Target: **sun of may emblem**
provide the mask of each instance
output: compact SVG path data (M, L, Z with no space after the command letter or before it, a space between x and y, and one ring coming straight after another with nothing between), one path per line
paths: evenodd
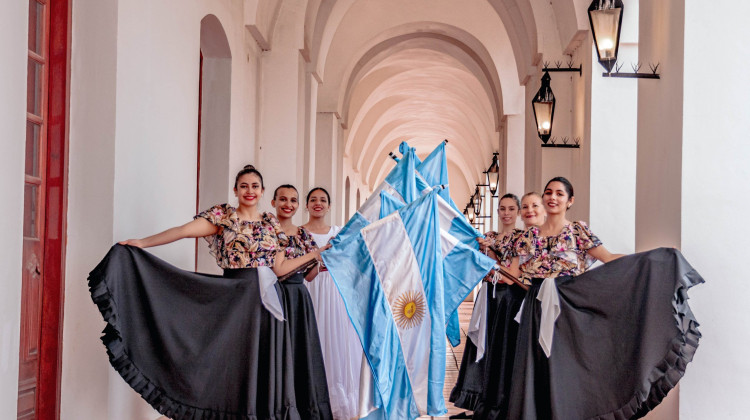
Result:
M399 296L394 304L394 317L397 325L403 329L409 329L420 324L425 315L426 306L423 294L417 291L407 291Z

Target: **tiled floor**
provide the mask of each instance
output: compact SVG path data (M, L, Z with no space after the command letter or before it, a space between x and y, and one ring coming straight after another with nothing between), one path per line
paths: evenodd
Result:
M448 412L444 417L432 417L432 419L448 419L448 416L460 413L465 410L455 407L448 400L451 391L456 382L466 340L466 334L473 307L473 301L464 301L459 308L459 317L462 333L461 344L455 348L451 347L446 339L447 358L446 363L446 373L444 391L443 391ZM422 419L430 419L431 417L423 415Z

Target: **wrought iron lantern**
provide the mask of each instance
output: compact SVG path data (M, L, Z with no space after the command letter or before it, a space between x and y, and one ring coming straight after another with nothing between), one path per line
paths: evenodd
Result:
M498 162L498 154L496 151L493 155L492 162L490 166L486 172L487 184L490 192L492 196L495 196L498 189L500 177L500 168Z
M468 212L468 218L470 223L473 224L475 219L476 214L475 213L473 210L473 201L469 206L467 210Z
M588 9L588 14L591 28L597 52L599 63L606 69L607 73L611 72L615 65L619 48L620 34L622 23L624 6L622 0L593 0Z
M481 209L483 199L482 196L479 191L478 185L475 189L475 193L472 197L472 203L474 212L477 217L481 214L482 207Z
M539 90L532 101L533 110L539 136L545 145L551 136L555 105L555 98L550 86L551 77L548 72L545 72L541 80L542 84Z

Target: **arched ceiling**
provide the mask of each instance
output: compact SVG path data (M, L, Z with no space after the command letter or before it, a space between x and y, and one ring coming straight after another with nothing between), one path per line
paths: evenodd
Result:
M340 146L352 168L345 168L345 173L359 174L361 183L374 188L394 165L387 153L396 150L400 142L406 140L423 158L443 139L450 139L447 150L452 194L459 206L466 201L489 163L493 151L500 151L502 116L526 112L524 83L537 69L542 53L561 54L587 25L585 10L588 0L376 0L306 0L303 39L298 40L310 69L320 82L317 92L317 111L338 113L344 131ZM254 16L273 16L281 0L248 0L260 10ZM255 22L259 29L273 27L273 23Z

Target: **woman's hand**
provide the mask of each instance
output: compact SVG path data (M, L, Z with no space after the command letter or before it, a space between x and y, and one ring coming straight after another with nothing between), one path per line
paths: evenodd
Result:
M480 246L481 251L485 252L493 245L493 241L489 239L485 238L478 237L476 239Z
M118 244L123 245L127 245L136 247L141 248L143 248L143 240L141 239L129 239L127 240L118 242Z
M331 248L333 246L329 243L324 246L316 251L317 252L316 259L317 260L321 262L322 262L322 260L321 253L326 250Z

